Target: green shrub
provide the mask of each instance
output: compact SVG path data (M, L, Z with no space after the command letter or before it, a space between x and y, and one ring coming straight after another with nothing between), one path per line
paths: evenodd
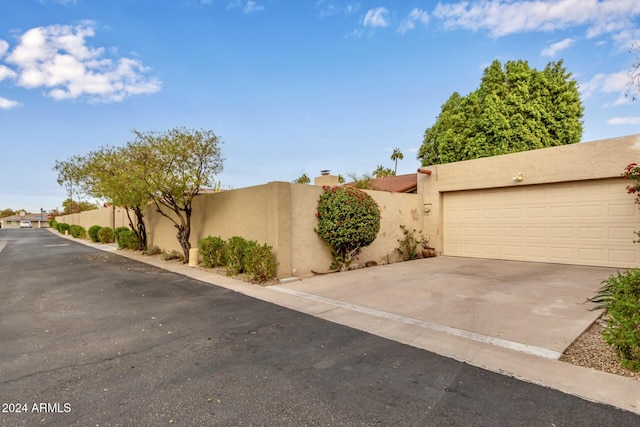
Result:
M265 244L261 246L257 244L253 245L247 245L244 258L244 268L247 274L250 276L251 280L261 283L265 282L275 276L276 268L277 265L272 252L272 247Z
M48 221L49 227L56 229L57 229L57 221L54 220L56 219L51 219Z
M142 252L143 255L149 255L149 256L161 254L163 252L162 251L158 246L154 245L150 245L144 250Z
M422 247L428 245L428 239L426 239L421 235L422 231L418 232L418 236L415 235L416 231L415 228L411 231L403 225L399 225L404 235L403 239L398 239L399 247L395 249L403 258L405 260L415 260Z
M115 238L119 249L138 249L138 239L134 231L128 228L124 227L119 227L115 233Z
M173 260L177 260L184 261L184 254L174 249L169 252L163 252L162 254L162 258L167 261Z
M334 261L330 268L335 269L346 270L363 248L369 245L375 240L380 228L380 212L377 203L366 193L350 186L342 187L323 187L323 192L318 201L316 217L318 218L318 227L314 230L318 235L331 249L331 253Z
M100 230L102 227L99 225L94 225L90 227L89 226L88 233L89 237L92 242L99 242L98 234Z
M74 238L78 238L83 239L86 237L86 231L83 226L77 225L71 225L69 228L69 234L71 234Z
M117 243L119 236L119 234L130 229L127 227L118 227L114 229L114 234L115 240Z
M98 238L101 243L113 243L114 241L114 232L112 228L108 227L102 227L98 232Z
M249 241L239 236L232 236L228 241L226 246L227 272L228 275L233 275L245 272L245 263L244 261L248 248L252 246L257 246L257 242L253 241Z
M611 275L604 285L594 297L589 301L599 303L598 308L607 308L607 326L603 334L604 340L614 348L621 359L622 366L634 370L640 370L640 269L631 269L622 273L618 272L616 276Z
M222 266L226 264L226 242L220 237L215 237L209 236L200 240L199 243L200 254L202 257L203 265L207 268Z
M65 234L65 231L68 231L70 227L70 225L65 223L58 223L57 229L61 234Z

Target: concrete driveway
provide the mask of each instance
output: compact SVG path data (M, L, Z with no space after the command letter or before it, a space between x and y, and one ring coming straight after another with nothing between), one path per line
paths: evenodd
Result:
M342 273L317 276L277 287L281 291L333 304L337 306L388 319L401 321L445 333L545 357L557 359L572 342L597 319L601 312L588 311L592 305L584 303L616 269L595 267L452 257L438 257L363 269Z

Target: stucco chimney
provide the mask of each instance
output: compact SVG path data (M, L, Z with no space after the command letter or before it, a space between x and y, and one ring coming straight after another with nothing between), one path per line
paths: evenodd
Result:
M332 175L330 174L330 170L321 170L321 176L314 178L314 185L319 186L335 186L339 185L339 180L338 176Z

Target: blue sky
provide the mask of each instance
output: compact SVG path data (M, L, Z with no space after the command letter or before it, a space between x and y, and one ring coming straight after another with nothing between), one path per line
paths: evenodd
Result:
M24 209L34 212L60 207L67 194L56 182L55 161L86 153L103 145L120 146L132 138L131 130L160 131L178 126L212 130L223 140L224 170L218 177L224 188L239 188L274 181L290 181L305 173L313 178L324 168L343 175L370 173L380 164L392 168L391 150L398 146L404 154L397 173L412 173L420 166L415 156L426 128L433 124L441 106L454 91L466 94L478 87L483 69L496 59L502 61L523 59L539 70L549 62L561 59L579 82L585 109L583 141L640 133L640 103L625 96L634 55L628 52L633 42L640 42L640 3L636 0L521 0L461 1L203 0L0 0L0 208Z

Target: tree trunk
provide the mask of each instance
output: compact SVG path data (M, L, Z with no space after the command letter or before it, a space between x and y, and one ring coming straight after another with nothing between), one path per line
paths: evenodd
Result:
M138 246L140 251L146 250L147 246L147 239L146 226L144 220L142 211L139 209L135 209L134 212L136 213L137 225L136 229L134 229L135 234L138 239Z
M186 265L189 261L189 253L191 246L189 239L190 230L189 227L183 226L177 226L178 229L177 238L182 248L184 255L184 262Z

